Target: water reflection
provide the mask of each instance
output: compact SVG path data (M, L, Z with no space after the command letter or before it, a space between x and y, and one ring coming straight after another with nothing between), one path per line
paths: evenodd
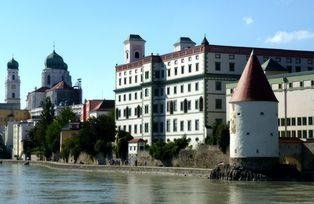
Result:
M64 170L51 170L43 167L3 164L0 168L0 203L104 203L189 203L230 203L235 204L252 203L256 204L261 203L314 203L314 199L312 195L314 188L313 183L277 182L262 182L258 183L250 182L234 182L212 181L202 178L161 176L151 175L142 175L111 173L93 173Z

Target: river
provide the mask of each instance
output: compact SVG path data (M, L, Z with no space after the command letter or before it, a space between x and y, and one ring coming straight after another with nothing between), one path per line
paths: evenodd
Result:
M86 172L63 170L56 170L38 166L25 166L21 164L9 164L5 163L0 166L0 203L135 203L191 203L195 204L204 203L211 203L215 204L223 203L242 204L246 203L250 204L265 203L314 203L314 183L282 182L241 182L211 181L205 178L189 177L145 175L114 173Z

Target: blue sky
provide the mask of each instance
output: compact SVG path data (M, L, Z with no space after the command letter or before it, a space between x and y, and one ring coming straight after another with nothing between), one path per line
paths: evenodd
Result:
M140 34L146 41L146 54L155 53L164 54L172 51L174 42L181 36L188 36L199 45L205 33L210 43L226 45L268 47L291 49L314 50L314 1L308 0L241 1L205 0L193 1L171 0L135 0L131 1L113 0L91 0L87 1L71 0L57 0L51 1L31 0L25 1L12 0L0 2L0 82L0 101L4 102L4 84L6 76L6 64L13 55L20 65L22 107L24 107L27 93L41 86L41 75L45 59L53 51L53 41L56 46L56 52L62 56L67 64L74 84L77 78L82 78L83 94L83 99L114 98L114 65L123 63L123 47L122 43L130 33Z

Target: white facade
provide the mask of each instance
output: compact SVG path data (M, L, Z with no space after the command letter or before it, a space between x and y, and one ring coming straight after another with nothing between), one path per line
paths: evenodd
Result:
M125 63L129 63L140 59L144 57L145 55L145 40L142 39L139 35L135 35L131 34L128 39L124 41L124 59Z
M277 102L257 101L250 101L246 102L238 102L230 104L231 108L230 117L230 157L233 158L261 157L278 157L279 155L278 137L277 132L278 127L277 122Z
M22 122L14 123L13 126L13 143L12 154L12 158L19 158L22 156L23 152L23 144L24 140L28 138L28 132L34 127L34 123L32 122L28 122L24 121Z
M270 57L276 59L282 66L286 67L293 72L305 71L313 69L314 52L306 51L284 50L212 45L206 45L202 44L163 55L151 55L135 61L125 64L116 66L116 87L115 91L116 119L116 124L118 128L129 132L133 137L146 139L150 145L153 139L161 139L165 141L171 141L184 135L191 140L190 145L196 146L200 143L203 143L206 136L210 135L215 122L226 122L226 84L238 80L244 68L250 53L253 48L255 50L259 61L264 62ZM185 98L188 107L186 112L184 109L184 104ZM180 108L183 102L183 109Z

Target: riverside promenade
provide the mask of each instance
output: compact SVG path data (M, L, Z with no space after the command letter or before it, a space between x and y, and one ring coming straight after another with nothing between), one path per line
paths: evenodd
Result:
M91 171L100 172L110 172L114 173L117 172L129 174L146 174L159 175L178 176L182 176L203 177L208 178L212 169L196 168L172 167L166 167L144 166L139 166L117 165L98 165L76 164L62 163L58 162L44 161L29 161L29 165L37 165L42 166L53 169L69 170L78 171L84 171L93 172ZM26 161L18 160L1 160L5 163L20 163L22 164Z

